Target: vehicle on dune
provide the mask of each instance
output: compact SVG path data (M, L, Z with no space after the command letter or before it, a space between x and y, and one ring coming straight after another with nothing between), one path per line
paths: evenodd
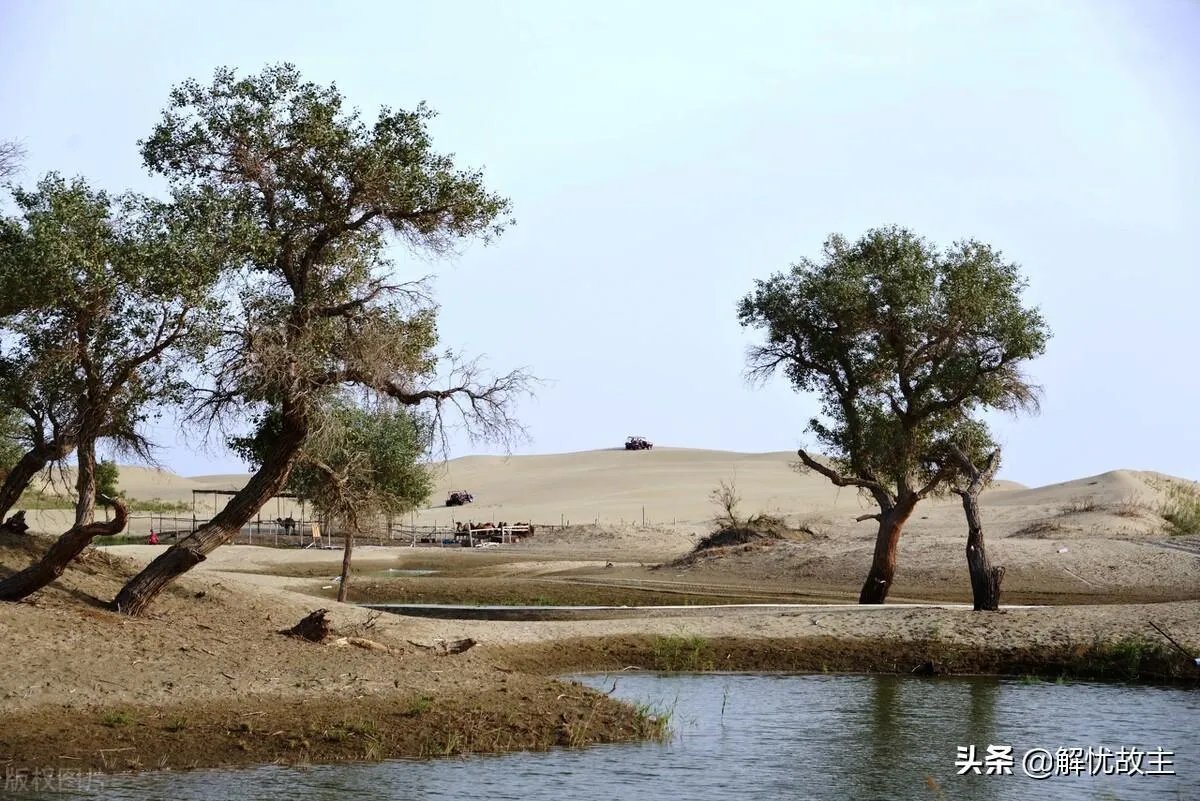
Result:
M648 450L653 448L653 443L640 436L631 436L626 439L625 446L625 450Z
M474 500L473 495L466 491L461 490L457 491L451 491L448 495L445 505L448 507L464 505L470 503Z

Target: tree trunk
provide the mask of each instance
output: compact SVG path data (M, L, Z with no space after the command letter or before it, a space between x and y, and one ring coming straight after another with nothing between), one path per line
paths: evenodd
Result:
M74 438L63 438L36 447L25 453L9 472L0 488L0 520L5 517L34 479L50 462L67 456L75 447Z
M911 514L914 504L895 505L890 511L880 513L879 525L872 564L867 578L860 592L859 604L880 604L884 603L894 577L897 555L898 544L903 526Z
M80 442L77 454L77 480L76 484L77 494L75 526L79 527L88 525L94 521L95 511L96 477L96 463L95 440L90 438Z
M127 507L121 499L115 499L116 515L111 522L76 525L59 537L39 561L0 582L0 601L18 601L56 580L70 563L87 547L96 536L112 536L124 529L127 521Z
M975 611L996 611L999 607L1000 587L1005 570L1002 566L992 567L987 557L978 500L983 488L988 485L999 466L1000 449L995 449L985 458L981 466L975 465L962 449L952 445L949 451L950 458L960 472L961 477L968 480L965 488L958 481L951 489L961 497L968 528L966 555Z
M344 602L346 599L350 574L353 547L354 543L354 533L352 529L348 529L344 535L344 550L342 563L341 578L339 585L337 596L337 602Z
M978 491L959 491L968 525L968 538L966 548L966 555L972 590L974 611L995 611L999 609L1000 587L1004 572L1003 566L992 567L986 555L984 538L978 504Z
M265 503L285 486L294 462L307 435L309 423L307 409L291 404L285 404L282 431L266 455L262 465L239 492L231 497L226 506L210 521L164 552L126 584L113 602L115 610L130 615L140 615L161 591L172 581L206 559L209 553L232 538L261 508Z

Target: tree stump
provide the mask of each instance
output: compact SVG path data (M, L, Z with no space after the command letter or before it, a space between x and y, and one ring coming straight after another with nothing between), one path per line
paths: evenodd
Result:
M327 616L327 609L318 609L308 615L292 628L281 632L288 635L300 637L306 640L317 643L323 642L330 634L331 629Z
M25 511L21 510L11 516L0 525L0 530L13 534L22 535L28 531L29 527L25 520Z

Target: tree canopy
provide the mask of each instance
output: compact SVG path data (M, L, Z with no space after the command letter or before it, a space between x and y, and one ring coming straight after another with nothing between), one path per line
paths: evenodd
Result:
M113 460L102 460L96 465L95 476L95 491L98 496L105 496L109 498L115 498L119 492L119 467Z
M293 65L282 64L243 78L228 69L218 69L210 85L189 81L175 88L162 119L141 147L145 163L179 189L209 192L235 211L233 230L244 264L216 356L208 364L213 378L191 409L196 418L217 424L272 410L279 412L278 429L254 476L211 522L166 552L124 587L115 604L135 615L170 581L224 542L267 500L282 488L323 407L345 387L354 385L407 406L430 402L435 426L440 429L443 405L457 405L469 433L503 441L521 431L511 410L515 397L528 390L530 378L519 370L490 380L474 365L437 354L436 308L421 275L400 279L387 247L392 239L428 256L450 253L457 243L473 239L489 241L511 222L509 201L485 188L481 171L457 167L452 156L436 152L426 125L434 114L422 104L411 112L383 108L372 123L346 105L337 87L304 82ZM434 386L440 376L449 386Z
M320 421L303 446L286 485L287 491L312 504L324 514L341 518L355 529L363 519L379 515L399 515L426 503L432 490L432 475L425 462L431 444L432 424L405 407L387 403L366 409L344 394L332 398L319 413ZM282 415L273 409L262 417L251 435L230 439L231 448L255 467L261 465L282 424Z
M179 194L168 202L131 194L113 196L89 186L83 179L67 180L51 172L32 190L12 189L18 215L0 221L0 403L22 415L21 441L27 457L8 476L0 509L2 515L39 469L79 448L83 459L80 522L90 521L95 442L109 438L116 448L150 460L152 451L138 429L148 416L184 399L186 364L198 364L211 338L208 326L217 307L212 290L224 266L219 207L202 195Z
M892 580L899 531L918 501L944 488L958 475L955 461L945 458L947 444L957 443L980 455L992 442L977 414L986 409L1014 411L1036 405L1037 391L1020 371L1023 364L1043 352L1050 333L1039 311L1022 302L1026 283L1017 266L987 244L965 239L943 250L904 228L892 227L872 229L854 243L836 234L826 240L821 261L802 259L789 270L755 282L755 290L740 301L737 315L742 326L762 331L764 341L751 347L747 357L750 380L761 381L781 370L797 391L817 393L823 413L809 421L808 429L831 461L827 463L802 450L798 453L804 466L820 472L837 485L858 487L872 498L881 511L868 517L881 523L875 558L860 601L882 603Z

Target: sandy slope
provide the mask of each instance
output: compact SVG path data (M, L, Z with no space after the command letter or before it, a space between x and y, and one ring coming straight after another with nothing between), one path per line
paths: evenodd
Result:
M466 507L429 506L403 523L450 525L455 521L531 521L544 527L530 547L554 546L596 558L650 562L674 559L690 549L715 511L708 495L721 480L733 482L742 498L741 513L771 513L818 533L817 538L763 556L743 555L692 568L696 574L725 571L741 578L769 575L791 583L852 587L866 570L874 535L872 522L856 523L853 518L871 508L855 491L835 488L823 476L795 472L792 453L745 454L693 449L659 448L635 453L616 449L552 455L502 457L472 456L441 463L434 501L439 504L449 489L469 489L477 501ZM1161 474L1118 470L1036 489L1001 481L983 495L984 519L993 560L1007 565L1010 588L1031 591L1135 595L1138 587L1163 588L1173 597L1200 596L1196 556L1163 546L1162 520L1157 515ZM961 507L955 497L925 500L905 528L896 592L938 597L962 584L961 549L965 535ZM121 468L121 486L129 497L191 500L194 490L236 488L245 475L185 477L143 468ZM58 533L69 523L66 512L36 512L29 516L36 529ZM261 513L266 520L299 512L273 500ZM210 513L213 496L198 496L198 518ZM137 519L130 533L144 536L155 521ZM553 531L561 523L590 526L569 534Z
M536 456L467 456L436 465L438 480L430 506L412 516L417 524L447 523L455 519L530 521L543 524L632 523L699 525L710 518L714 510L708 495L722 480L733 482L742 498L742 511L794 516L819 515L839 524L869 508L853 490L839 489L817 474L798 474L792 467L796 455L790 452L751 454L680 448L657 448L651 451L631 452L616 449ZM1086 501L1112 506L1125 502L1152 502L1158 495L1147 481L1159 475L1121 470L1079 480L1031 489L1009 481L999 482L985 494L985 506L992 510L997 522L1026 521L1050 515L1071 504ZM248 479L248 473L183 477L165 470L122 466L119 487L129 497L191 503L195 494L199 513L211 510L214 498L204 491L238 489ZM442 503L450 489L467 489L476 496L474 505L448 509ZM923 509L957 504L951 501L930 501ZM274 516L276 503L271 501L263 515ZM73 481L72 471L67 470L62 478Z

